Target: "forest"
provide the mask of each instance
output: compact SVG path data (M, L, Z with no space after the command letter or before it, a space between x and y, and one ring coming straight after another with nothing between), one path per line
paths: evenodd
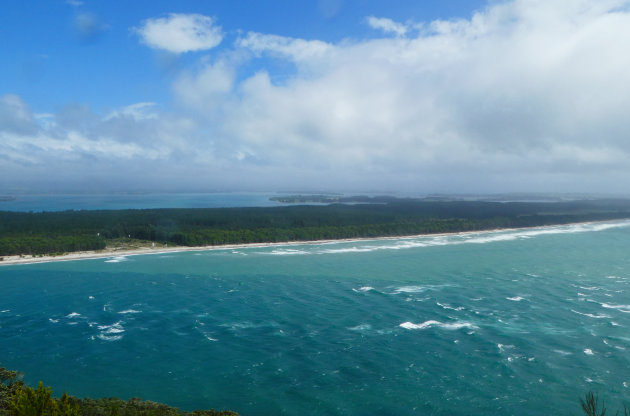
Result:
M230 244L301 241L350 238L396 236L539 226L630 218L630 199L608 199L561 202L495 202L473 201L432 201L402 198L365 198L358 203L336 203L325 205L293 205L276 207L238 208L88 210L53 212L18 212L0 211L0 256L59 254L78 251L102 250L115 239L140 240L170 245L189 246L212 246Z

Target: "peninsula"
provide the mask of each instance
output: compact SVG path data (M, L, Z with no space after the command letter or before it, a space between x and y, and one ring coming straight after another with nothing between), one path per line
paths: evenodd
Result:
M384 197L363 197L348 203L331 203L324 205L295 205L261 208L142 209L138 210L90 210L51 212L16 212L0 211L0 264L65 258L70 259L91 256L103 256L174 250L208 248L230 245L279 243L366 238L395 237L428 234L466 232L510 228L517 228L630 218L630 199L601 199L558 202L502 202L420 199Z

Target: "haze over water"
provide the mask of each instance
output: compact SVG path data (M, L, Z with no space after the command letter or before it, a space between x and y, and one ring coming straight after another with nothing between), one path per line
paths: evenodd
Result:
M630 350L630 260L627 255L630 238L630 221L458 235L175 253L0 267L0 357L3 366L22 370L29 385L42 380L57 392L89 397L140 397L186 408L227 408L245 415L288 414L393 414L480 415L579 414L578 397L590 390L599 392L613 410L628 394Z

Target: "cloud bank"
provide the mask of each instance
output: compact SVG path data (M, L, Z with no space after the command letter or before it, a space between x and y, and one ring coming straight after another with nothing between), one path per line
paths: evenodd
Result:
M54 122L42 125L19 97L6 95L0 101L0 175L6 178L7 170L18 171L35 182L37 173L62 181L73 175L92 178L123 177L140 187L167 186L193 189L281 189L398 190L418 192L483 192L524 191L623 192L622 184L630 179L630 120L625 113L630 106L630 54L626 53L630 31L630 1L561 1L517 0L488 6L468 19L397 23L385 17L366 17L368 25L375 29L373 38L347 39L336 43L251 32L242 35L220 55L200 60L198 68L182 73L173 84L173 107L161 112L153 104L140 102L101 116L77 108L54 114ZM173 14L166 18L148 19L137 31L146 45L177 53L214 48L224 36L209 16ZM242 68L258 61L260 70L243 76ZM290 70L280 74L266 66L269 62Z

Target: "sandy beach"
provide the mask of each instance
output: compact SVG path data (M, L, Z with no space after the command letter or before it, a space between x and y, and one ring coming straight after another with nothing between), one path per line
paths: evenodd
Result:
M307 245L360 242L364 241L397 240L444 236L467 235L481 233L493 233L532 229L542 229L561 226L567 226L583 224L607 223L616 221L591 221L585 222L534 227L512 228L506 228L461 232L411 235L407 236L392 236L340 239L301 241L256 243L234 244L207 246L179 246L167 247L159 245L151 246L145 245L141 247L110 247L96 251L82 251L67 253L60 255L43 255L39 256L21 255L3 256L0 262L0 266L9 265L29 264L102 258L121 256L156 254L193 251L228 250L232 249L253 248L278 247L294 245Z

